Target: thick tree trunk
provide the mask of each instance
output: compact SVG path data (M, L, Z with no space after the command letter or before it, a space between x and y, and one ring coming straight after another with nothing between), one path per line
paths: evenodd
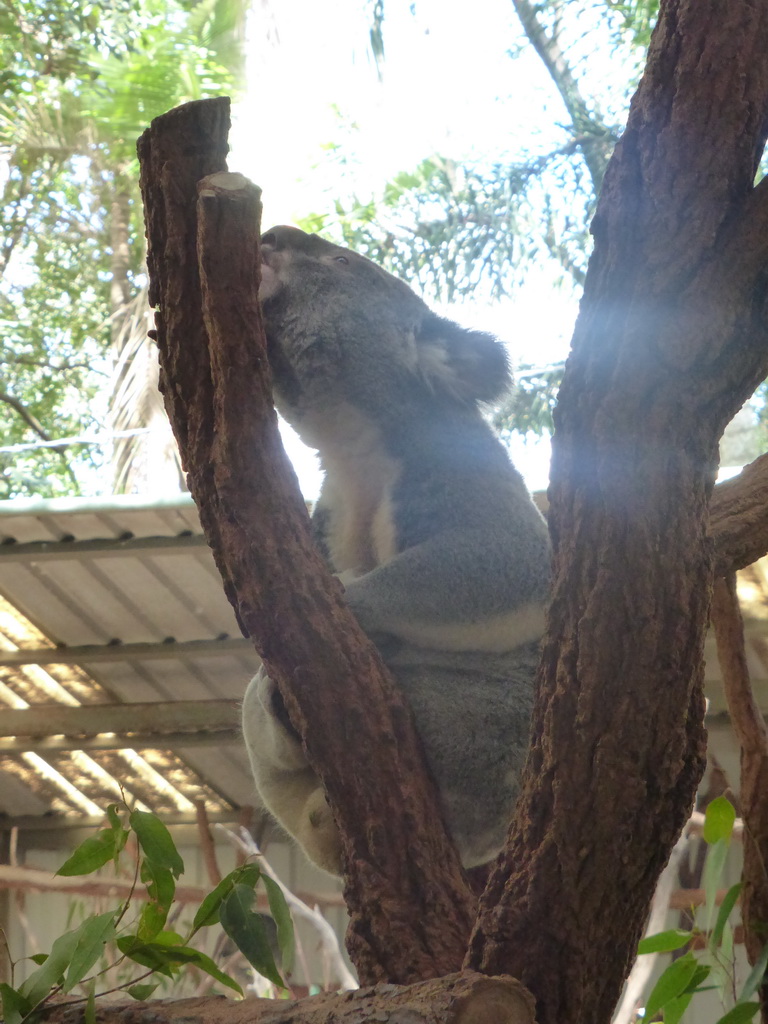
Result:
M768 370L765 267L768 256L768 186L752 187L768 114L768 4L739 0L667 0L662 6L643 79L632 104L628 126L611 163L593 227L595 246L556 417L549 518L555 547L553 600L544 647L530 756L511 838L485 893L467 962L476 969L518 976L537 997L540 1024L609 1021L658 878L691 807L704 759L702 656L712 578L712 546L705 529L721 430Z
M306 508L279 439L257 294L259 275L257 191L239 175L214 174L202 184L196 215L197 181L223 168L228 117L226 101L204 101L178 108L154 122L139 144L149 241L150 302L160 307L156 319L165 399L206 534L238 617L277 683L311 763L321 777L342 835L347 899L351 922L347 945L362 981L408 982L454 971L461 963L474 915L474 903L439 815L437 799L406 704L385 671L376 651L344 604L340 584L332 578L311 541Z

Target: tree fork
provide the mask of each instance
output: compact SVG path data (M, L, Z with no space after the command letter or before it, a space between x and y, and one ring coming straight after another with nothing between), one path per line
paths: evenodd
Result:
M752 186L768 123L768 5L741 0L663 0L643 79L632 102L628 125L610 164L593 226L595 245L556 414L549 518L555 551L553 597L544 644L530 753L509 841L484 894L467 964L492 974L503 970L520 978L535 995L540 1024L609 1022L659 874L693 804L704 755L702 658L713 572L713 554L707 524L720 433L768 370L765 264L768 259L768 186ZM738 557L739 532L721 523L734 557Z
M260 271L258 190L239 175L224 174L229 122L227 99L190 102L153 121L138 143L148 240L148 262L165 401L205 532L244 633L250 635L279 689L313 766L322 779L343 839L347 904L351 918L348 946L362 981L409 982L451 972L461 964L475 908L456 853L448 840L409 711L374 648L344 604L341 585L330 574L312 543L305 505L279 438L257 293Z

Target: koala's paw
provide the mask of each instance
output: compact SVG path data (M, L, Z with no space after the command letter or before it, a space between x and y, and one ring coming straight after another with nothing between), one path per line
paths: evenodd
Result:
M308 856L316 865L334 875L341 876L341 844L340 835L322 787L318 786L308 798L304 807L303 820L296 837Z
M244 699L242 712L243 732L252 762L283 770L298 770L306 767L307 762L299 740L288 720L284 705L276 685L261 667L248 686Z
M342 584L346 587L353 582L361 577L362 573L353 569L349 569L335 574Z

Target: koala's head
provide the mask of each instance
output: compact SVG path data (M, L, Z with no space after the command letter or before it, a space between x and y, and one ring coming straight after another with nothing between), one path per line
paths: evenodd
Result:
M407 285L359 254L292 227L276 226L262 236L262 278L260 292L278 403L289 419L305 410L335 401L350 402L374 413L378 407L395 413L404 397L409 401L455 403L465 407L497 398L510 386L508 363L504 347L490 334L467 330L433 313Z

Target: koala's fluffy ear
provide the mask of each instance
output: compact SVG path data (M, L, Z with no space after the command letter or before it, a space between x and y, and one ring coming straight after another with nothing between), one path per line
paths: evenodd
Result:
M464 402L490 402L502 395L511 385L511 376L507 354L503 345L494 336L484 332L469 330L445 318L430 314L422 321L415 338L417 348L419 372L433 391L446 393Z

